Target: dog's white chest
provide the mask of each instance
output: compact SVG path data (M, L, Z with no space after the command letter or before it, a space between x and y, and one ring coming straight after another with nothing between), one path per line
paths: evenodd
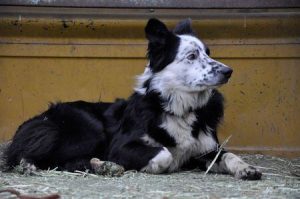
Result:
M170 147L168 148L171 153L173 157L173 161L170 166L169 171L173 171L179 169L182 164L190 158L204 153L211 150L215 149L217 145L216 141L211 137L210 133L200 132L198 138L196 138L192 135L193 123L197 120L195 113L190 113L184 117L179 117L171 115L164 115L163 122L160 127L164 128L176 141L176 147Z

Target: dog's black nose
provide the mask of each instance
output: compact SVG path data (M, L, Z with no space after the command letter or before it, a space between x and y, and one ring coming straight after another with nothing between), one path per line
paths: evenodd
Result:
M228 67L224 67L220 72L228 79L230 78L233 71L232 69Z

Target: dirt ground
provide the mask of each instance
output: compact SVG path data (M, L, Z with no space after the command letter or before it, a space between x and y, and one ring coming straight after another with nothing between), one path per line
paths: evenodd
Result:
M34 196L46 196L50 194L56 193L62 198L136 198L269 198L300 198L300 179L299 175L300 165L300 158L290 160L276 157L257 155L242 155L243 159L251 164L256 165L263 171L263 178L259 181L248 181L238 180L228 175L210 174L204 175L204 172L196 170L160 175L154 175L136 172L137 171L128 171L121 177L109 177L101 176L85 173L78 173L62 172L53 170L47 171L38 171L35 175L27 176L14 172L0 172L0 190L15 190L23 194ZM0 198L17 198L14 194L6 192L0 192ZM2 144L0 151L4 150Z

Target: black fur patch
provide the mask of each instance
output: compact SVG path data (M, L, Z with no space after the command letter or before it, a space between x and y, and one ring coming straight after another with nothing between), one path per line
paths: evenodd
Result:
M173 30L174 33L180 35L190 35L195 36L195 32L193 30L191 24L191 20L189 19L185 19L187 20L184 20L178 23L174 29Z
M192 158L183 165L182 168L185 170L189 170L198 168L204 171L208 170L207 169L207 162L211 162L216 156L218 152L219 151L213 151L209 153L200 157L194 157ZM222 150L216 160L215 164L219 164L222 159L222 156L228 152L224 150Z
M158 72L160 71L174 60L177 52L180 41L180 39L175 35L167 29L167 28L163 23L156 19L150 19L147 24L145 28L145 30L146 36L149 42L148 43L148 51L147 55L150 62L150 66L149 66L153 72Z
M113 138L110 144L108 156L108 160L115 162L122 165L127 169L135 169L139 170L147 164L149 160L155 156L163 148L149 146L141 139L144 135L148 135L158 142L165 146L175 146L175 140L165 130L158 127L161 122L161 116L162 112L161 101L158 93L150 92L145 95L135 93L128 99L126 107L122 113L123 117L113 125L119 127L113 131L108 134L114 134Z
M60 169L64 169L66 164L71 161L77 160L84 161L96 157L103 158L104 151L107 147L107 142L103 124L103 122L99 119L103 117L101 113L110 105L106 103L89 103L80 101L74 102L52 104L47 111L29 120L20 126L13 138L13 142L8 148L6 152L7 161L7 165L11 167L17 165L23 157L24 158L33 163L39 168L44 169L58 167ZM78 169L82 168L80 164L80 168L73 168Z
M210 50L206 45L205 47L205 51L208 56L210 56Z
M206 105L201 108L200 108L195 111L196 113L197 120L193 125L192 135L196 138L199 136L199 131L208 132L207 126L211 128L213 132L211 132L214 138L217 140L216 131L217 127L221 120L223 116L223 102L224 100L222 95L216 90L214 90L212 95L210 99Z

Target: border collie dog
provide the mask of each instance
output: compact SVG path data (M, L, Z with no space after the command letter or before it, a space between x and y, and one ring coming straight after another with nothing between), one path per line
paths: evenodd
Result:
M57 167L58 169L71 171L78 170L92 169L90 159L95 158L116 163L123 166L127 170L136 170L156 174L175 171L186 168L197 168L206 169L214 159L218 151L219 143L217 136L217 127L223 116L223 96L215 89L228 81L232 73L232 69L225 65L211 58L207 46L196 37L189 20L181 21L171 32L167 29L166 25L157 19L150 19L144 29L148 40L148 64L143 74L138 77L138 82L133 94L126 100L118 100L113 103L92 103L81 101L51 104L48 110L28 120L21 125L14 136L11 144L6 151L6 164L11 168L21 163L25 163L32 169L44 169ZM210 171L230 174L240 179L256 180L261 178L261 172L243 161L242 159L232 153L223 150L218 157Z

